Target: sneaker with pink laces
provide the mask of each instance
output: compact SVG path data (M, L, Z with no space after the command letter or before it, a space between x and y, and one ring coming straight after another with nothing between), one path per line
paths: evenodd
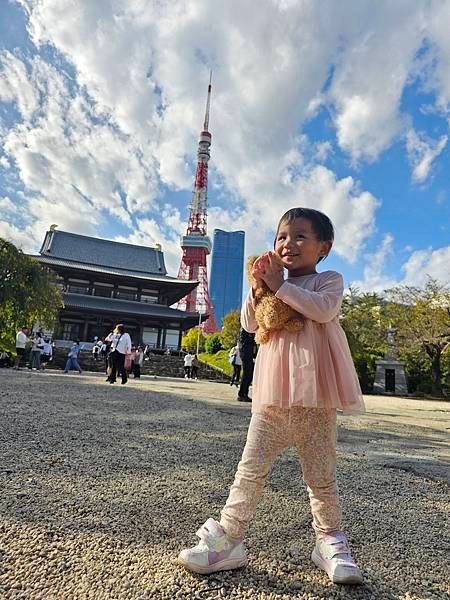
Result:
M223 529L218 522L210 517L199 529L195 534L200 538L200 542L195 547L182 550L178 557L178 562L190 570L202 574L209 574L218 571L234 569L242 567L247 564L247 554L242 539L233 539L228 537Z
M313 561L317 566L325 571L330 579L333 583L350 584L359 584L363 580L361 572L351 555L350 549L344 532L336 532L334 533L325 535L317 539L316 544L311 556Z

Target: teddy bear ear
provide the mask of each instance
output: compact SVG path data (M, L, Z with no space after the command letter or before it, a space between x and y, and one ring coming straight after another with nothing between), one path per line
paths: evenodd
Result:
M249 256L247 259L247 276L250 286L252 286L256 283L254 277L252 277L251 273L253 265L257 257L258 256Z

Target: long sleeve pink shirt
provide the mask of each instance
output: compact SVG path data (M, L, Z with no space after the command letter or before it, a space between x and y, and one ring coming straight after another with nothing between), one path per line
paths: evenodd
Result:
M282 331L273 333L268 343L260 345L256 361L253 380L252 411L257 412L269 405L285 408L297 406L330 408L334 407L348 413L364 412L364 403L346 337L338 320L343 294L343 280L339 273L332 271L288 278L275 295L305 317L304 329L299 332ZM246 331L255 332L258 327L255 317L253 296L251 289L241 310L241 324Z

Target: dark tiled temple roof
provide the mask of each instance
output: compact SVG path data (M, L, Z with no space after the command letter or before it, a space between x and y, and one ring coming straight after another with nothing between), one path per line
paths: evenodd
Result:
M121 276L149 281L175 283L191 288L195 286L198 282L184 280L160 274L156 275L148 274L130 269L123 269L119 268L98 266L91 263L84 263L71 260L66 260L45 255L36 255L32 257L49 266L73 268L77 270Z
M42 256L84 264L97 267L130 270L147 275L157 275L164 276L167 272L165 267L163 253L159 249L106 240L57 230L47 232L40 252Z
M132 316L153 317L166 319L187 321L190 328L198 322L198 314L182 311L158 304L149 304L118 299L70 293L64 293L63 298L66 309L79 309L105 312L111 315L116 314Z

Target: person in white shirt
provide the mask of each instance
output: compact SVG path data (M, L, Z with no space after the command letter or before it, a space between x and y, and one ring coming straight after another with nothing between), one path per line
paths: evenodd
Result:
M18 370L20 368L23 357L26 352L26 346L28 339L28 328L24 326L17 332L16 339L16 357L15 362L14 369Z
M44 341L40 332L36 332L32 339L32 343L29 360L29 364L28 368L31 372L34 364L38 372L42 371L41 362L41 355L44 345Z
M188 351L184 358L184 366L185 378L187 379L191 377L191 369L192 367L193 355Z
M242 364L242 360L240 354L239 346L237 345L230 350L229 355L229 361L233 368L233 373L232 378L230 383L231 387L234 383L238 388L240 380L240 375Z
M95 362L98 358L99 357L102 344L101 340L100 342L96 341L94 344L94 346L92 348L92 356Z
M124 324L117 324L112 335L110 354L109 354L111 365L111 372L107 379L111 385L115 383L117 374L121 375L121 383L126 384L128 379L124 364L125 362L125 355L131 353L131 347L132 347L130 335L125 332Z
M53 350L52 345L49 338L44 338L44 342L41 357L41 361L42 369L43 367L44 369L48 362L50 362L52 359Z

